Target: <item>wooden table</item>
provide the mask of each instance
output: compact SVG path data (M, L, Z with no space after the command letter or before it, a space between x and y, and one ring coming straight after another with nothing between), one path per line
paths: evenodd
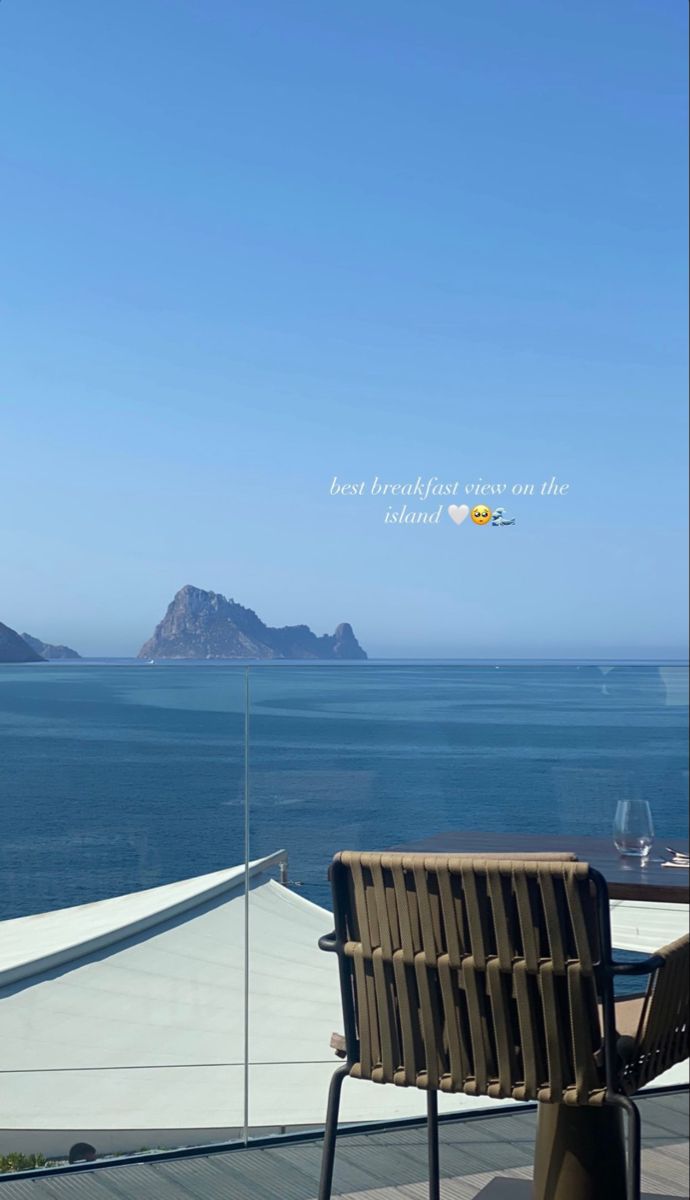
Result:
M534 1158L537 1165L534 1183L497 1178L480 1193L481 1200L626 1200L625 1171L625 1133L621 1110L612 1106L588 1107L541 1104ZM477 855L515 851L571 851L601 873L608 882L610 899L673 903L688 903L690 896L690 872L683 869L662 867L660 860L667 843L679 850L688 851L688 840L657 838L647 864L619 855L611 840L567 835L521 835L472 831L451 831L433 835L394 849L407 851L437 853L469 852ZM566 1196L557 1195L548 1179L560 1177L563 1165L570 1181ZM577 1160L578 1168L572 1171L572 1161ZM660 1196L653 1200L671 1200Z
M434 835L394 848L400 850L448 853L452 852L501 853L513 851L571 851L601 873L607 881L611 899L672 903L690 903L690 871L683 869L661 867L659 859L668 857L663 848L668 844L679 850L688 851L688 839L657 838L646 866L638 860L620 857L611 840L561 834L551 835L514 834L471 831L451 831Z

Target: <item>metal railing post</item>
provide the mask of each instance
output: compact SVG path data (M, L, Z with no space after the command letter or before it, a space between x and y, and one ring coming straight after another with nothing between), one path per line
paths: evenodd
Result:
M250 911L249 907L250 893L250 813L249 796L250 792L249 759L250 707L250 684L249 667L245 673L244 767L244 958L244 1067L243 1090L244 1115L243 1138L245 1146L249 1143L250 1116L249 1111L250 1076L249 1069L250 1037L250 987L249 982L250 960Z

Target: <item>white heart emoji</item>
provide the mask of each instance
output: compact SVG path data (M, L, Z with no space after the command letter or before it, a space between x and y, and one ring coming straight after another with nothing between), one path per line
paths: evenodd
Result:
M447 512L451 519L459 526L466 518L469 514L469 507L467 504L457 505L453 504L453 505L448 506Z

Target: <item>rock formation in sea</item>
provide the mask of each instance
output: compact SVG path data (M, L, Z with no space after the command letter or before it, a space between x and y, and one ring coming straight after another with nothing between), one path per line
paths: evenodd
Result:
M32 636L27 633L22 633L21 638L40 656L46 659L61 659L77 660L82 657L73 649L65 645L45 643L39 639Z
M43 661L42 656L35 651L17 632L0 622L0 663L18 663Z
M350 624L339 624L333 635L317 636L305 625L274 628L266 626L253 611L219 594L187 585L176 594L153 635L141 648L138 657L148 659L226 659L231 658L343 660L366 659L367 655L358 642Z

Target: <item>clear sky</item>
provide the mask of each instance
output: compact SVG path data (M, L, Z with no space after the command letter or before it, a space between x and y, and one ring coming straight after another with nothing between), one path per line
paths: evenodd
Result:
M684 653L686 590L686 1L682 0L352 0L344 5L317 0L3 0L0 4L0 110L2 117L0 328L0 621L90 654L135 654L178 587L188 582L233 596L272 624L306 622L319 634L348 619L370 654L386 656L674 656ZM541 482L554 476L571 485L565 496L502 496L512 527L455 525L444 510L439 525L385 524L382 497L329 495L332 480L373 481ZM409 499L409 510L432 512L438 505Z

